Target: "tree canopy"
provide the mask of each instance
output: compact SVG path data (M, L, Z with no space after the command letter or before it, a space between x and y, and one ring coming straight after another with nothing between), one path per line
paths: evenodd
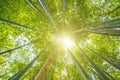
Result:
M0 0L0 80L120 80L120 0Z

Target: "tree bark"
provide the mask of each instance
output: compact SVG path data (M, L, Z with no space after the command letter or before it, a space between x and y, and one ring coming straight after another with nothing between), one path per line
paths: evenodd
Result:
M46 75L46 73L51 61L54 56L55 52L56 54L56 48L49 56L43 65L35 78L35 80L44 80L44 79Z

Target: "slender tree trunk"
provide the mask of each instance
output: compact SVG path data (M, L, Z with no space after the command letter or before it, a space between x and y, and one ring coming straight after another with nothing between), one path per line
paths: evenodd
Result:
M105 35L118 36L120 36L120 30L108 30L110 29L106 30L100 29L98 30L89 30L89 32L98 34Z
M66 66L67 72L68 80L70 80L70 75L68 66L67 59L66 60Z
M36 42L40 39L36 39L36 40L31 41L25 44L12 49L7 50L2 52L0 52L0 56L2 54L6 54L5 53L13 51L19 49L28 45L32 43L32 42Z
M27 66L25 66L25 68L21 70L8 79L9 80L19 80L25 73L33 64L36 60L37 59L38 59L41 53L41 51Z
M56 53L56 48L49 56L43 65L35 78L35 80L44 80L44 79L46 75L47 70L51 62L52 58L53 58L55 53Z
M21 24L16 23L5 19L0 18L0 22L2 22L16 26L29 29L36 31L38 31L38 32L40 31L31 27L25 26Z
M86 48L92 52L94 53L92 54L94 54L101 58L110 64L117 69L120 70L120 67L118 63L120 63L115 60L110 58L108 58L104 56L92 49L86 46L85 45ZM83 44L83 46L84 46L84 45Z
M71 51L68 49L67 49L72 59L79 71L82 75L82 76L84 79L85 80L92 80L91 76L89 75L85 69L78 61Z
M101 78L103 80L115 80L110 74L105 71L100 67L91 60L93 59L90 59L86 53L80 46L76 44L81 52L85 57L86 59L91 65L95 70Z
M48 19L49 18L51 23L57 32L58 32L58 30L56 26L55 21L54 22L53 18L50 13L47 6L46 5L44 1L45 0L37 0L40 6L42 6L42 7L47 15L48 15Z
M62 4L62 21L63 19L62 26L66 27L65 26L65 10L66 4L66 0L61 0Z
M120 6L115 7L113 10L112 10L104 14L98 15L101 16L105 16L110 14L120 9Z
M41 16L46 20L48 20L44 14L43 15L42 10L41 12L35 4L34 4L32 0L26 0L26 1L31 8L32 8Z

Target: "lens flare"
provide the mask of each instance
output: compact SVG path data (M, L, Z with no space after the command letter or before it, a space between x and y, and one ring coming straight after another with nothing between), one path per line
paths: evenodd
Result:
M74 45L73 41L68 38L63 38L63 41L62 39L64 47L69 48L70 48Z

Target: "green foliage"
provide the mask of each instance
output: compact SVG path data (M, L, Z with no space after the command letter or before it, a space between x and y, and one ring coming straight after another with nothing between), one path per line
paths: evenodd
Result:
M55 47L59 49L56 54L53 58L50 64L45 77L46 80L100 80L115 80L113 79L119 80L120 78L120 26L120 1L118 0L62 0L0 0L0 80L6 80L15 75L15 76L20 73L21 80L27 80L34 79L40 69L54 48ZM62 42L57 42L60 44L56 44L58 36L70 35L77 43L80 46L81 54L77 46L76 46L68 52L62 45L61 47ZM32 66L28 65L35 57L43 48L45 50L34 63ZM28 64L27 69L24 67Z

